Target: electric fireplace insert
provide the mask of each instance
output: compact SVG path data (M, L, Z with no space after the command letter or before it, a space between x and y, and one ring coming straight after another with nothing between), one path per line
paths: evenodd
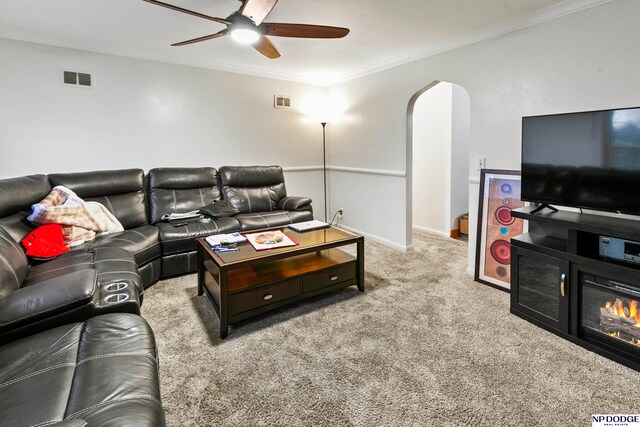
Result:
M640 358L640 288L631 285L606 278L580 272L580 334L585 341L603 346L612 351L622 353L631 357Z

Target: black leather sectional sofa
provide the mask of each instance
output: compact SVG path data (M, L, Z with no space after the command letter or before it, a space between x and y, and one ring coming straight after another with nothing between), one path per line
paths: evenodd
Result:
M278 166L260 167L225 167L220 168L219 174L214 168L160 168L150 170L147 177L148 185L149 223L159 230L158 240L161 246L161 277L168 277L196 271L196 237L273 227L313 219L313 213L310 198L287 196L282 169ZM195 210L218 199L223 200L240 211L238 215L216 219L206 223L192 221L187 225L175 228L172 224L160 222L162 215L171 212L186 212Z
M193 168L156 168L147 173L137 169L27 176L0 180L0 426L40 425L163 426L164 417L160 401L157 354L153 334L147 323L139 315L144 289L163 278L196 271L196 237L277 226L313 219L310 198L287 196L282 168L275 166L257 167ZM125 231L97 237L50 261L38 263L28 260L19 243L34 227L26 220L31 206L44 198L55 185L64 185L86 200L101 202L123 225ZM221 198L240 211L238 215L202 222L192 220L178 227L160 221L163 214L196 210Z

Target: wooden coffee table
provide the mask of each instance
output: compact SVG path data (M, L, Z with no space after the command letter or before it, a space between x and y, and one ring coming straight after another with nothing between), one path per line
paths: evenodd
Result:
M228 325L299 300L356 284L359 291L364 292L364 237L333 227L299 233L285 227L279 229L299 244L289 247L257 251L247 242L238 245L239 252L214 253L203 237L198 239L198 296L207 293L220 319L220 339L228 335ZM356 256L349 255L338 247L357 244Z

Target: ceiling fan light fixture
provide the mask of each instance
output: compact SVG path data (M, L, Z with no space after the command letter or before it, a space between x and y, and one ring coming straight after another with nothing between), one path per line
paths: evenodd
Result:
M238 28L231 30L230 34L233 39L240 43L245 44L251 44L256 42L260 38L260 34L257 30L248 28Z
M256 51L270 59L275 59L281 56L277 49L267 36L271 36L307 39L311 38L332 39L345 37L350 31L346 28L318 25L283 23L269 23L264 21L278 2L278 0L239 0L242 4L239 9L224 19L207 15L157 0L143 0L146 2L172 10L226 25L226 28L218 32L172 44L171 46L183 46L219 38L230 34L234 40L242 44L251 44Z

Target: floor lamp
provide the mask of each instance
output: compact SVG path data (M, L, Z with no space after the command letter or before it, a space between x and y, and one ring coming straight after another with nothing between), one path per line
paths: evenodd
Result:
M324 221L327 222L327 202L326 179L326 129L327 121L321 122L323 130L323 179L324 201Z
M332 122L337 121L337 115L345 111L346 104L340 97L334 96L327 96L317 95L309 98L305 107L301 109L310 116L310 123L320 123L322 126L323 164L323 181L324 203L324 221L327 222L329 215L329 207L327 201L327 167L326 144L326 126L330 120Z

